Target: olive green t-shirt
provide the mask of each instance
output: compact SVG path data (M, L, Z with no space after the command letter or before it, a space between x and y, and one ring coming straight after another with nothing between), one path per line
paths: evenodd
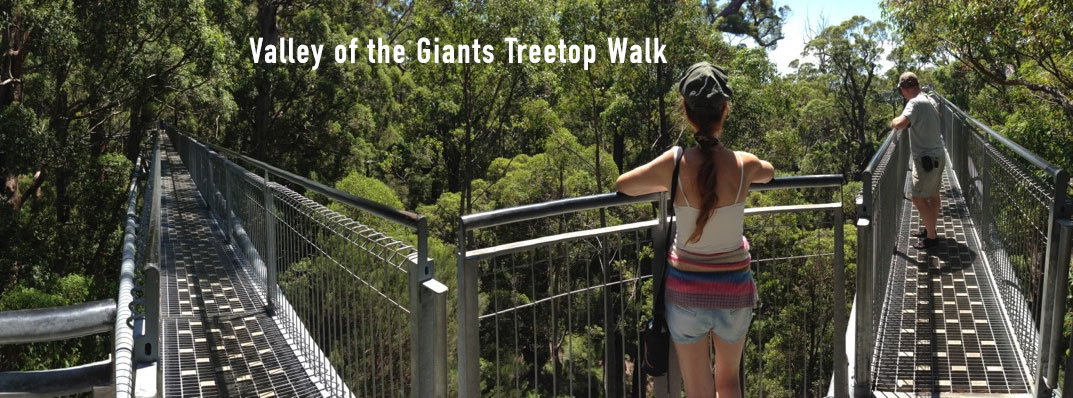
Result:
M908 101L902 113L910 122L909 132L911 156L916 159L924 156L942 157L944 155L943 144L940 129L940 117L936 103L927 95L921 93Z

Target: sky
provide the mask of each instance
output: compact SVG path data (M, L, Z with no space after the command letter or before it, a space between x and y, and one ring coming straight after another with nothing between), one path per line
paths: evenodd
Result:
M776 49L768 49L769 58L777 65L779 73L786 74L792 71L788 66L790 62L801 57L801 53L808 38L808 27L817 25L821 20L825 20L827 25L836 25L856 15L861 15L872 21L877 21L882 19L878 0L832 0L818 1L796 0L774 0L774 4L779 7L786 5L790 7L790 13L782 29L785 38L779 41ZM735 38L730 41L739 40L749 45L753 45L752 39ZM890 67L890 63L885 61L885 55L880 70L884 71Z

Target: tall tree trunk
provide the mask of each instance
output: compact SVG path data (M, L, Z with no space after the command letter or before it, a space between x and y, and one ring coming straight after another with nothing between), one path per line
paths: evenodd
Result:
M268 161L267 150L273 142L270 129L273 109L272 92L272 85L270 79L270 72L271 64L261 63L256 74L256 84L257 93L255 101L255 132L253 145L255 156ZM279 40L279 33L276 21L278 6L276 0L262 0L258 10L257 21L258 31L265 43L276 45Z
M71 206L67 190L69 182L71 155L68 139L68 134L70 119L67 115L68 101L65 83L69 73L69 65L61 61L54 66L55 94L50 123L57 143L58 155L55 172L56 178L56 185L55 189L56 195L57 221L61 224L65 224L70 218Z
M656 63L657 73L657 88L656 93L658 101L658 111L659 119L658 123L660 144L656 150L657 154L669 145L670 141L668 134L665 98L665 91L668 84L667 79L667 68L661 63ZM663 5L661 0L656 0L656 33L655 37L661 37L662 13Z
M95 160L107 150L107 140L105 134L105 130L103 126L105 112L101 111L91 112L89 118L90 154L91 158ZM89 109L96 109L99 107L101 100L99 92L95 90L91 90L87 103Z
M23 65L28 53L27 43L30 36L30 30L21 27L21 15L14 14L10 22L0 32L0 110L16 101L20 101L22 97L22 86L21 82ZM0 9L0 14L12 14L11 3L5 9Z
M625 145L625 135L616 129L613 138L613 158L618 170L619 174L622 174L624 169Z
M29 32L21 29L20 20L20 15L15 14L10 22L0 32L0 111L16 101L21 100L22 94L21 84L22 70L22 65L27 53L25 43L29 36ZM9 203L21 203L20 193L18 185L18 174L0 169L0 173L3 173L4 183L0 188L0 192L7 190L12 193ZM11 14L11 3L7 3L7 6L0 10L0 14ZM4 164L4 157L0 154L0 165Z

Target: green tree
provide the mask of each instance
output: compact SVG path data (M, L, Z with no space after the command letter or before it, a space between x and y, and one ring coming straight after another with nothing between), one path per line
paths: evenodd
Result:
M849 135L843 138L853 146L854 154L855 173L863 170L873 150L869 140L868 131L875 131L878 139L883 130L870 122L869 107L873 99L873 87L878 81L878 64L884 51L882 45L887 39L887 28L884 22L870 22L864 17L856 16L835 26L826 27L806 45L803 54L814 55L818 59L817 67L820 72L828 75L828 81L831 87L838 92L835 101L842 120L850 128Z

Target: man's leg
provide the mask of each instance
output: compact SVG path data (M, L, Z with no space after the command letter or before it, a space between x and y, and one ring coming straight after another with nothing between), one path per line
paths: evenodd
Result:
M937 220L939 213L941 209L941 202L940 193L937 189L933 196L928 200L931 213L930 214L930 221L932 228L929 232L928 237L932 239L937 238L937 231L934 231L937 225Z
M918 197L914 196L912 199L914 204L918 211L920 220L925 225L928 239L935 239L937 235L935 230L937 217L934 210L931 205L931 198L925 197Z

